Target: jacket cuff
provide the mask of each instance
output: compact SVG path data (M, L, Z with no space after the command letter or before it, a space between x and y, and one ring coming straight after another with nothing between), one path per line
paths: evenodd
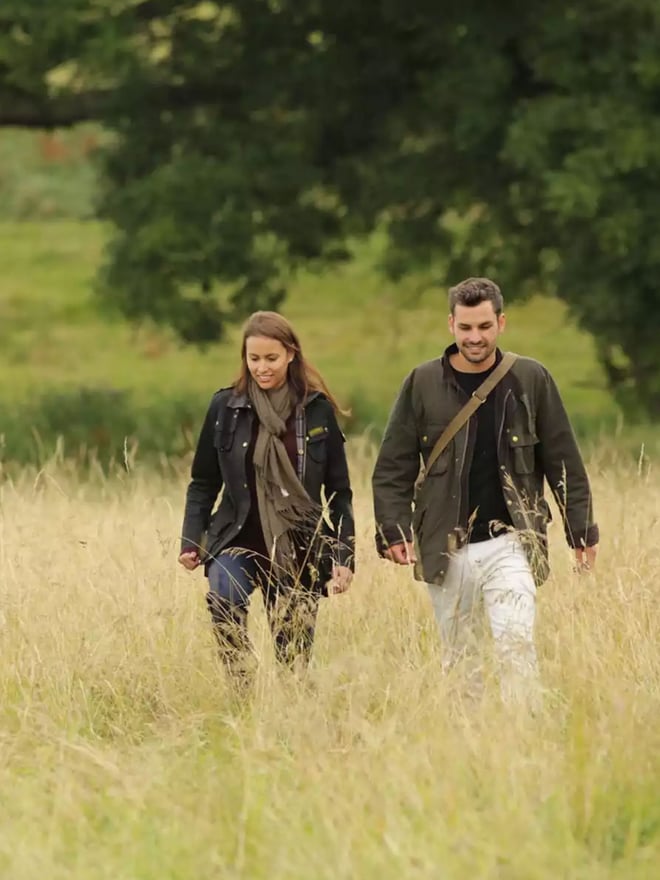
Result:
M186 538L182 538L180 546L180 553L190 552L194 551L200 554L201 550L200 546L190 539Z
M376 548L379 555L383 556L385 552L391 545L402 543L403 541L412 542L413 539L411 527L404 528L398 525L392 526L378 527L375 536Z
M572 532L569 527L566 530L566 537L568 546L576 550L585 546L590 547L599 543L599 528L597 524L593 524L585 530Z
M354 546L348 543L340 543L336 548L334 564L348 568L355 573L355 557Z

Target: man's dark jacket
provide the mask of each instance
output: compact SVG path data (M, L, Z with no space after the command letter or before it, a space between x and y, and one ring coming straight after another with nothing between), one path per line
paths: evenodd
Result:
M246 394L234 394L232 387L217 392L212 399L200 434L191 470L191 480L187 490L181 547L181 551L204 548L203 557L212 558L233 544L245 524L251 504L246 465L246 455L253 434L254 410ZM332 405L322 393L312 392L304 404L298 452L301 457L302 482L311 498L320 504L322 485L327 502L327 512L333 528L324 523L321 530L323 539L315 542L314 563L322 571L321 584L329 577L332 562L354 568L354 524L350 483L344 447L344 437L337 423ZM212 513L215 502L221 492L221 499L216 511Z
M432 466L415 498L415 485L421 462L426 463L437 438L469 399L456 380L448 358L458 349L452 344L441 357L418 366L406 377L391 411L372 478L375 510L377 548L381 555L389 545L414 538L417 548L416 578L441 585L447 570L450 554L468 538L469 520L468 481L476 434L475 416L461 429ZM598 529L593 519L591 490L578 445L554 380L543 365L530 358L520 356L492 393L495 398L497 452L502 489L512 522L525 547L538 585L548 576L546 527L551 514L543 494L545 477L561 511L568 543L571 547L592 546L598 542Z

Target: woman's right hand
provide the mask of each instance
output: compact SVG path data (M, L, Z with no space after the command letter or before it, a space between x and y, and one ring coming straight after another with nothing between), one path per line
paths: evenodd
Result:
M178 558L178 562L185 568L190 571L192 571L200 565L201 561L196 550L188 550L181 553Z

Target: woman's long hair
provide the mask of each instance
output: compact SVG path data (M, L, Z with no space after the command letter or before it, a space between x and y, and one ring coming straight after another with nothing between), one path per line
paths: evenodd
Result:
M288 367L288 381L299 401L303 402L311 391L318 391L324 394L331 403L336 412L346 415L328 388L320 373L304 357L299 339L288 320L278 313L270 311L257 311L251 315L244 326L241 353L241 363L240 374L233 387L239 393L248 393L248 381L250 374L248 369L246 349L248 338L256 336L266 337L280 342L294 356Z

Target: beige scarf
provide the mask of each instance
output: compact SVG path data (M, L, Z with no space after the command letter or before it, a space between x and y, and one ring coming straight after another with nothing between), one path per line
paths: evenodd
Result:
M266 546L272 559L277 565L281 574L295 572L296 568L295 550L292 538L293 530L311 533L320 519L322 508L311 499L295 472L282 439L286 431L286 423L292 411L294 403L288 383L281 388L268 392L261 389L254 380L250 379L249 395L259 421L259 428L253 458L259 515Z

